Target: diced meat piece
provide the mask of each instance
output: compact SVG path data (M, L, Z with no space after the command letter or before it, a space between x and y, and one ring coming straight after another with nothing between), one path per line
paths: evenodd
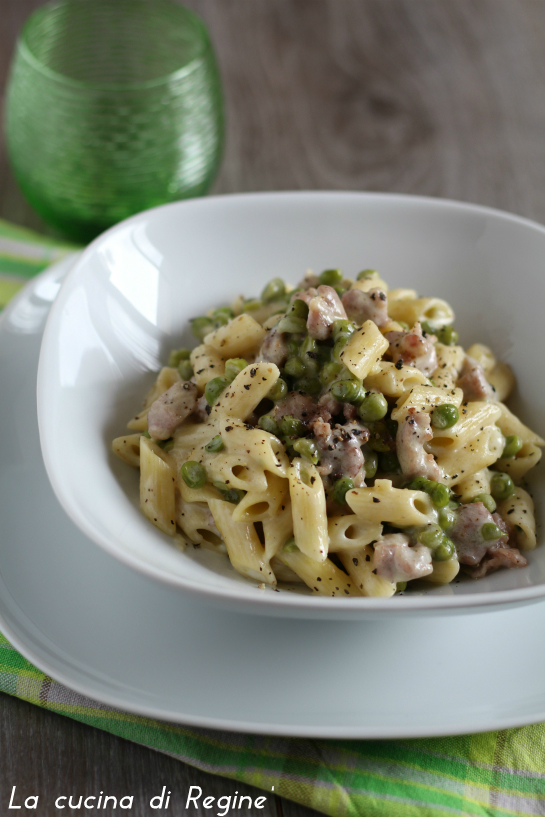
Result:
M349 404L344 404L334 398L330 391L326 391L319 399L317 404L318 410L317 417L326 422L329 422L333 416L340 414L343 410L344 406Z
M317 290L317 294L308 300L309 314L307 321L307 328L310 336L318 340L325 340L331 335L333 323L337 320L347 318L345 310L341 301L335 290L331 287L326 285L320 285Z
M282 400L277 402L270 414L277 421L281 420L284 416L290 415L300 420L307 425L315 419L319 408L310 395L297 391L292 391Z
M356 289L345 292L342 297L342 302L347 314L348 318L361 326L366 320L371 320L379 326L383 326L390 321L387 310L387 295L381 288L375 288L366 292Z
M432 439L433 435L431 428L430 415L425 412L420 412L411 406L405 419L399 424L396 436L396 451L403 475L408 478L423 476L432 480L439 481L443 476L442 471L432 455L425 451L424 444Z
M502 568L517 568L527 566L527 561L517 548L505 547L501 547L487 552L479 565L475 566L463 565L464 572L472 578L477 579L482 578L489 573Z
M306 290L310 288L317 288L320 284L320 280L319 276L315 274L310 270L305 273L303 280L296 286L295 291L302 289Z
M280 368L286 361L289 354L289 350L285 333L278 332L277 328L273 327L267 334L264 339L255 362L272 362Z
M209 405L205 395L203 394L198 399L193 413L200 421L205 422L209 419L209 416L211 412L211 406Z
M499 513L492 513L492 518L494 523L503 531L506 536L509 536L508 526Z
M409 543L409 538L404 534L388 534L375 544L374 549L373 565L377 575L391 582L401 582L414 580L429 575L433 570L430 549L422 545L411 547Z
M345 425L336 425L332 428L330 424L318 418L311 425L320 453L320 461L317 467L320 475L329 477L333 480L346 476L351 477L354 481L355 487L361 487L365 484L362 469L364 462L364 457L360 447L365 444L370 436L367 429L357 422L352 422Z
M435 335L428 335L424 337L420 323L418 321L409 332L396 331L386 333L385 336L390 345L389 352L394 363L400 362L405 365L414 366L427 376L431 375L438 365L437 356L434 344L436 340Z
M184 381L178 381L155 400L148 412L148 431L153 440L162 440L169 439L178 427L195 409L197 402L198 389L196 383Z
M497 540L484 540L481 534L482 526L486 523L496 524L494 518L480 501L460 506L458 513L457 520L454 526L449 532L449 537L455 544L460 564L475 566L480 563L487 551L497 549L498 545L502 547L507 544L507 533Z
M482 367L477 361L470 357L466 356L456 385L464 391L464 400L469 401L496 400L495 390L487 381Z

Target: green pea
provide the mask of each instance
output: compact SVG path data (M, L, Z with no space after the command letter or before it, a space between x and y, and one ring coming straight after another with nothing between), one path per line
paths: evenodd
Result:
M231 488L224 483L215 481L211 484L222 494L222 499L229 502L233 504L238 504L245 495L247 493L241 489Z
M298 552L299 550L294 537L289 538L284 544L282 549L287 552Z
M508 474L498 472L493 475L491 479L491 494L496 501L502 501L512 496L515 490L514 482Z
M214 324L210 318L204 316L195 318L190 321L192 333L201 341L203 341L205 336L215 330Z
M450 428L458 422L459 418L459 411L455 405L446 403L448 404L437 405L431 412L431 424L434 428L442 430Z
M368 279L375 278L379 277L378 271L371 269L367 269L358 273L357 278L358 281Z
M288 391L288 387L286 383L282 378L278 378L274 385L270 390L267 396L272 401L276 402L286 397Z
M396 593L401 593L406 590L407 584L406 580L401 582L397 582L396 585Z
M342 363L341 354L344 350L350 338L350 335L339 335L337 339L334 344L332 352L332 359L337 362Z
M251 312L261 308L263 304L261 300L255 298L253 299L248 299L243 302L241 311L245 313Z
M368 443L368 447L377 452L384 453L391 451L390 440L391 439L388 431L383 421L377 421L377 423L369 424L370 437Z
M307 332L306 322L304 318L297 317L293 315L287 315L280 320L277 325L277 330L282 333L286 333L295 334Z
M246 360L239 358L233 359L227 359L225 366L225 378L229 381L227 382L232 382L239 373L249 365Z
M302 421L292 415L285 415L279 422L279 427L282 434L287 437L293 437L291 436L301 437L306 434L306 429Z
M365 390L362 385L361 382L353 380L337 380L331 384L331 393L336 400L345 403L350 403L356 405L360 404L365 397Z
M366 479L371 479L375 476L378 469L378 457L377 453L369 449L370 450L365 450L364 457L364 471Z
M386 473L395 473L400 471L400 465L397 457L395 453L390 451L381 454L379 459L380 463L380 470Z
M178 366L178 371L180 376L182 380L187 381L193 377L194 373L193 367L188 360L181 360Z
M286 289L284 281L280 278L274 278L266 285L261 294L262 301L266 304L280 298L286 293Z
M516 435L508 435L505 440L505 446L502 454L502 458L510 458L514 457L519 452L523 445L521 438Z
M340 505L346 505L346 493L350 490L354 489L354 481L349 477L342 477L334 483L331 489L331 497Z
M265 414L260 417L258 421L258 425L261 429L266 431L278 437L279 432L279 428L277 423L270 414Z
M292 335L287 340L288 353L288 357L295 357L299 356L300 352L301 344L301 336L299 335L296 336Z
M337 269L329 269L322 272L319 277L320 283L324 285L334 286L339 284L343 279L343 274L341 270Z
M171 350L168 360L168 366L174 368L178 367L178 364L183 360L189 360L190 354L190 349L182 348L177 350Z
M337 376L341 371L343 367L340 363L332 361L323 366L320 372L319 377L322 386L327 386L334 381Z
M370 392L364 398L358 408L358 416L365 422L372 422L380 420L386 416L388 409L388 404L384 396L378 392Z
M433 550L441 544L444 538L444 532L438 524L431 524L422 529L421 529L417 535L418 542L427 547Z
M189 488L196 489L202 488L206 483L208 479L206 469L201 463L194 461L187 461L182 465L180 470L181 476L184 481Z
M458 332L451 326L445 326L440 329L438 335L438 340L443 344L448 346L457 344L459 337Z
M429 494L435 487L437 483L422 476L414 477L407 485L403 486L408 489L413 490L423 491Z
M491 541L496 540L504 536L504 532L494 523L484 523L481 527L480 531L483 541Z
M437 483L433 489L430 494L431 499L433 504L436 508L444 508L448 505L450 497L450 492L449 488L445 485L441 483Z
M332 328L332 336L335 341L342 336L350 336L355 330L355 326L351 321L344 319L338 319L333 322Z
M151 439L151 436L148 430L144 430L146 431L142 432L142 436L146 437L147 439Z
M220 433L211 439L205 446L205 450L210 453L216 453L223 450L225 445Z
M407 332L409 331L411 327L410 328L409 324L404 321L398 320L397 322L400 326L402 329L402 330Z
M234 319L234 313L231 307L225 306L217 309L213 311L212 316L214 318L224 315L230 319Z
M346 289L344 287L340 286L335 286L334 289L340 299L342 299L342 297L346 291Z
M433 561L446 561L450 559L454 556L455 550L455 545L448 537L444 536L444 537L440 544L433 550L432 557Z
M284 368L284 372L289 376L295 378L300 378L304 376L306 372L306 368L304 363L301 357L292 357L287 360Z
M457 517L456 513L451 509L447 506L439 509L438 514L438 520L439 524L443 530L447 531L455 525Z
M169 452L173 450L174 446L174 438L170 438L166 440L159 441L158 444L164 451Z
M210 380L206 385L204 391L207 402L210 406L214 405L218 398L225 388L229 385L229 381L224 377L219 376Z
M489 494L485 493L481 493L472 498L471 501L472 503L481 502L490 513L494 513L496 509L496 503L493 497Z
M322 391L322 385L318 377L304 377L304 378L297 380L294 385L294 389L297 391L301 391L314 397Z
M302 438L293 443L293 448L296 453L304 457L315 465L319 462L319 453L318 448L315 442L308 439Z
M450 498L449 502L447 507L452 510L456 510L460 507L461 503L461 502L457 501L457 498Z
M309 313L309 308L307 303L303 299L296 298L291 304L287 314L291 314L295 317L303 318L306 323Z

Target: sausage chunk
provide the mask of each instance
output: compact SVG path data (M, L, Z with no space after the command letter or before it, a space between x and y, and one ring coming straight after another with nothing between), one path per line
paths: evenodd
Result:
M178 381L155 400L148 412L148 431L153 440L165 440L170 438L181 423L195 410L197 403L198 389L195 383L188 381Z

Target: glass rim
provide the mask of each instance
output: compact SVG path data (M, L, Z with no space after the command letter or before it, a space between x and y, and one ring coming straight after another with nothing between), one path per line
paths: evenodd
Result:
M159 77L142 82L103 83L74 79L46 66L33 52L27 41L28 34L37 17L61 7L70 5L73 0L52 0L34 11L25 22L17 40L17 52L39 73L60 84L82 91L94 92L99 91L113 91L117 92L145 90L160 86L183 78L193 72L199 65L207 52L213 54L212 46L206 25L202 19L194 12L186 7L171 0L159 0L164 4L178 9L195 24L200 31L199 46L197 53L188 62L177 69ZM137 0L138 3L146 0ZM154 4L158 1L153 0Z

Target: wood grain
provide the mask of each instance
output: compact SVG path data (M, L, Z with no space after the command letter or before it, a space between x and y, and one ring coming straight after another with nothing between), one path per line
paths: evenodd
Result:
M503 208L543 222L545 218L545 5L537 0L265 0L188 0L187 4L203 16L211 30L223 78L228 116L228 137L222 168L214 187L215 192L291 189L335 189L380 190L448 197ZM51 806L55 792L135 793L134 817L148 815L147 802L164 785L180 793L195 783L213 795L234 791L232 784L193 769L173 759L5 696L0 696L0 804L13 784L41 797L40 817L60 813ZM17 32L28 13L41 4L38 0L0 0L0 100L4 92L8 67ZM0 136L0 216L30 227L43 228L17 190ZM266 811L251 810L252 816L310 817L314 812L291 803L269 798ZM176 798L167 814L185 814L182 802Z

